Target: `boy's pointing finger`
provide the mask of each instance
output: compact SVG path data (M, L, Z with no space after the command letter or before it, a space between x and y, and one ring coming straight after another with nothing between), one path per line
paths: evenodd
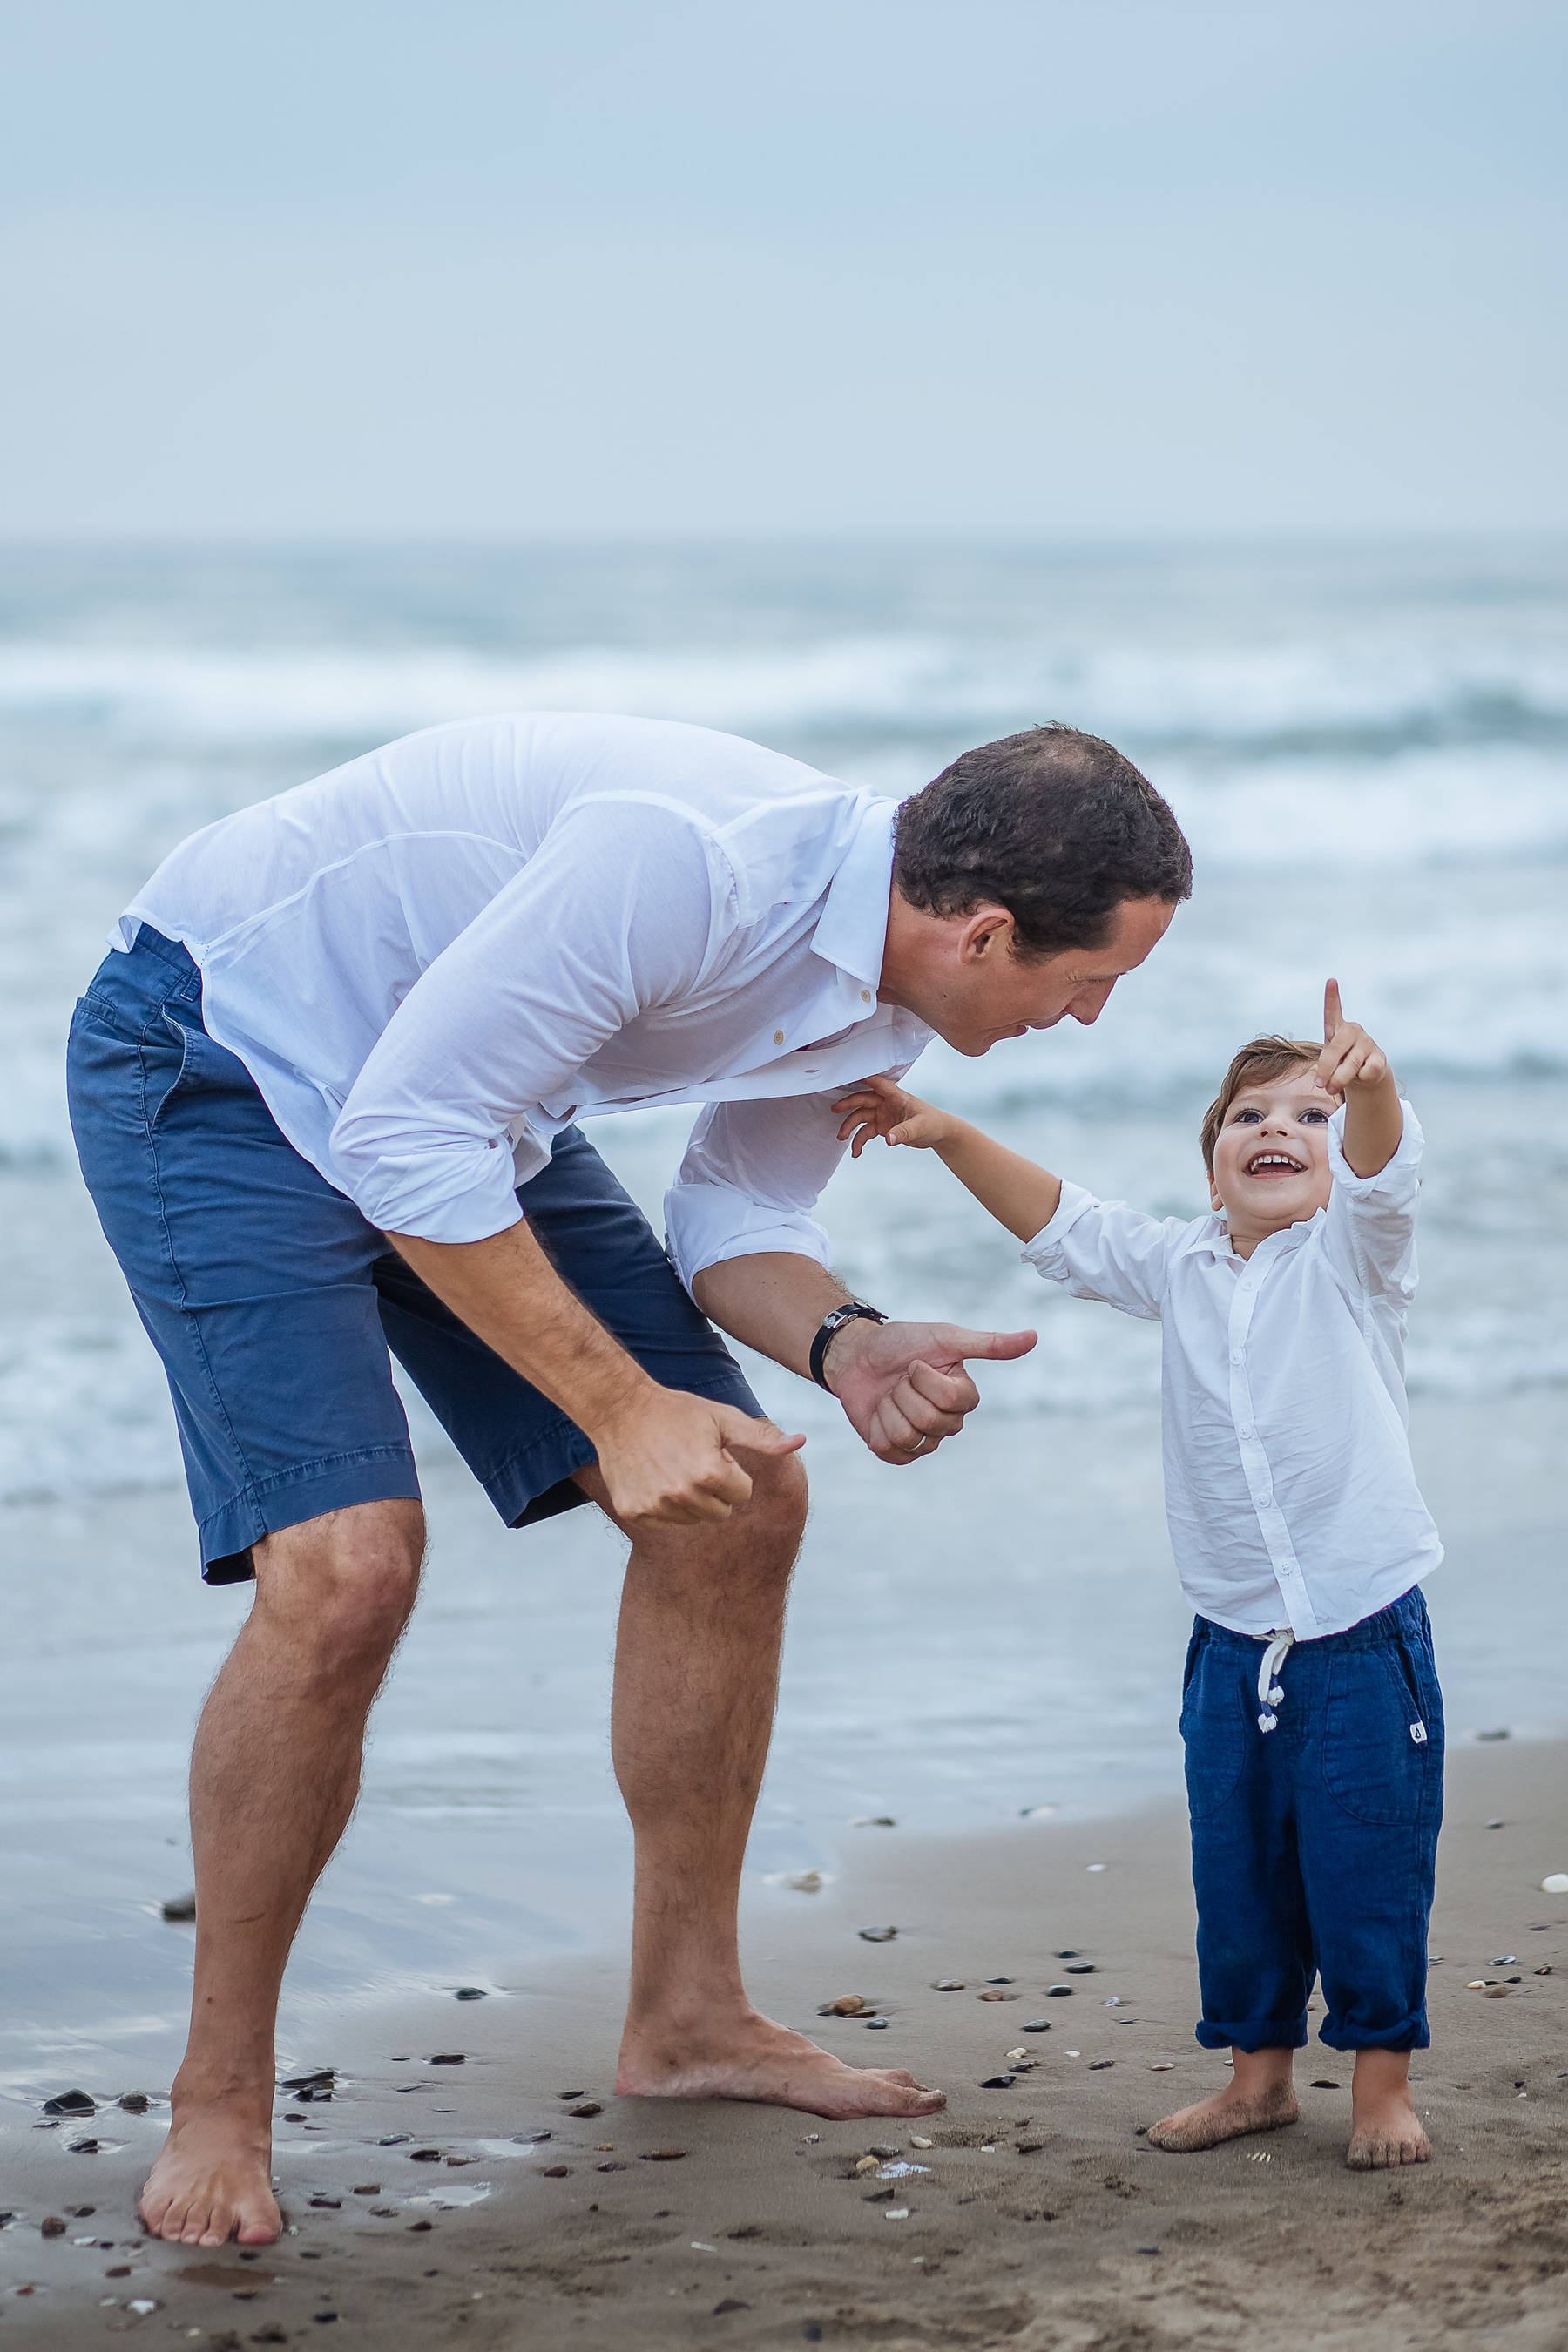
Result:
M1326 982L1323 1017L1323 1035L1326 1045L1332 1038L1343 1021L1338 980L1331 978Z

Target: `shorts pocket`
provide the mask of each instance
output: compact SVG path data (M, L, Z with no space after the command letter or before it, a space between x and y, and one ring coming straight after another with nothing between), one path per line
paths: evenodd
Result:
M1234 1653L1228 1654L1205 1640L1198 1644L1187 1673L1180 1726L1185 1751L1185 1770L1190 1818L1195 1823L1210 1819L1228 1802L1241 1778L1247 1753L1247 1722L1243 1709L1245 1665Z
M201 1027L183 1024L173 1010L165 1010L162 1025L167 1035L167 1045L153 1033L144 1044L147 1109L151 1127L159 1127L184 1098L200 1092L241 1090L254 1092L254 1082L237 1056L215 1043Z
M1441 1787L1443 1748L1441 1705L1433 1676L1429 1702L1417 1695L1402 1660L1390 1646L1343 1652L1331 1662L1325 1709L1321 1759L1323 1779L1330 1794L1350 1817L1366 1825L1384 1827L1415 1827L1429 1812Z

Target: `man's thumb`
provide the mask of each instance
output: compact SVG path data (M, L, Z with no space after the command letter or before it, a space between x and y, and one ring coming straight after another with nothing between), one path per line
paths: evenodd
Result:
M955 1335L960 1344L956 1352L964 1359L1011 1360L1023 1356L1034 1349L1037 1342L1037 1333L1032 1329L1005 1333L961 1331Z
M718 1409L722 1443L726 1449L737 1447L772 1456L782 1456L797 1451L806 1443L805 1433L787 1434L780 1432L768 1421L749 1416L731 1407L722 1406Z

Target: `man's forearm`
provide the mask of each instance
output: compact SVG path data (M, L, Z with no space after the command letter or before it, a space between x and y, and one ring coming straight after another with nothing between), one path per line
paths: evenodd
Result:
M442 1244L390 1233L388 1238L429 1288L506 1362L555 1402L593 1438L657 1385L580 1301L553 1268L524 1221L497 1234L469 1244Z
M766 1252L723 1260L695 1276L691 1287L698 1307L727 1334L803 1377L808 1376L810 1348L825 1316L849 1296L840 1282L813 1259L795 1253Z

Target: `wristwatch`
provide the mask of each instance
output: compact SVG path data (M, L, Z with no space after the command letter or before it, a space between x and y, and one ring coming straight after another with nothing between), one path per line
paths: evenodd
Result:
M824 1318L813 1340L809 1356L809 1373L814 1382L827 1391L828 1388L825 1369L826 1351L834 1337L847 1323L855 1319L868 1319L879 1324L886 1323L889 1318L884 1313L863 1302L849 1299L833 1309Z

